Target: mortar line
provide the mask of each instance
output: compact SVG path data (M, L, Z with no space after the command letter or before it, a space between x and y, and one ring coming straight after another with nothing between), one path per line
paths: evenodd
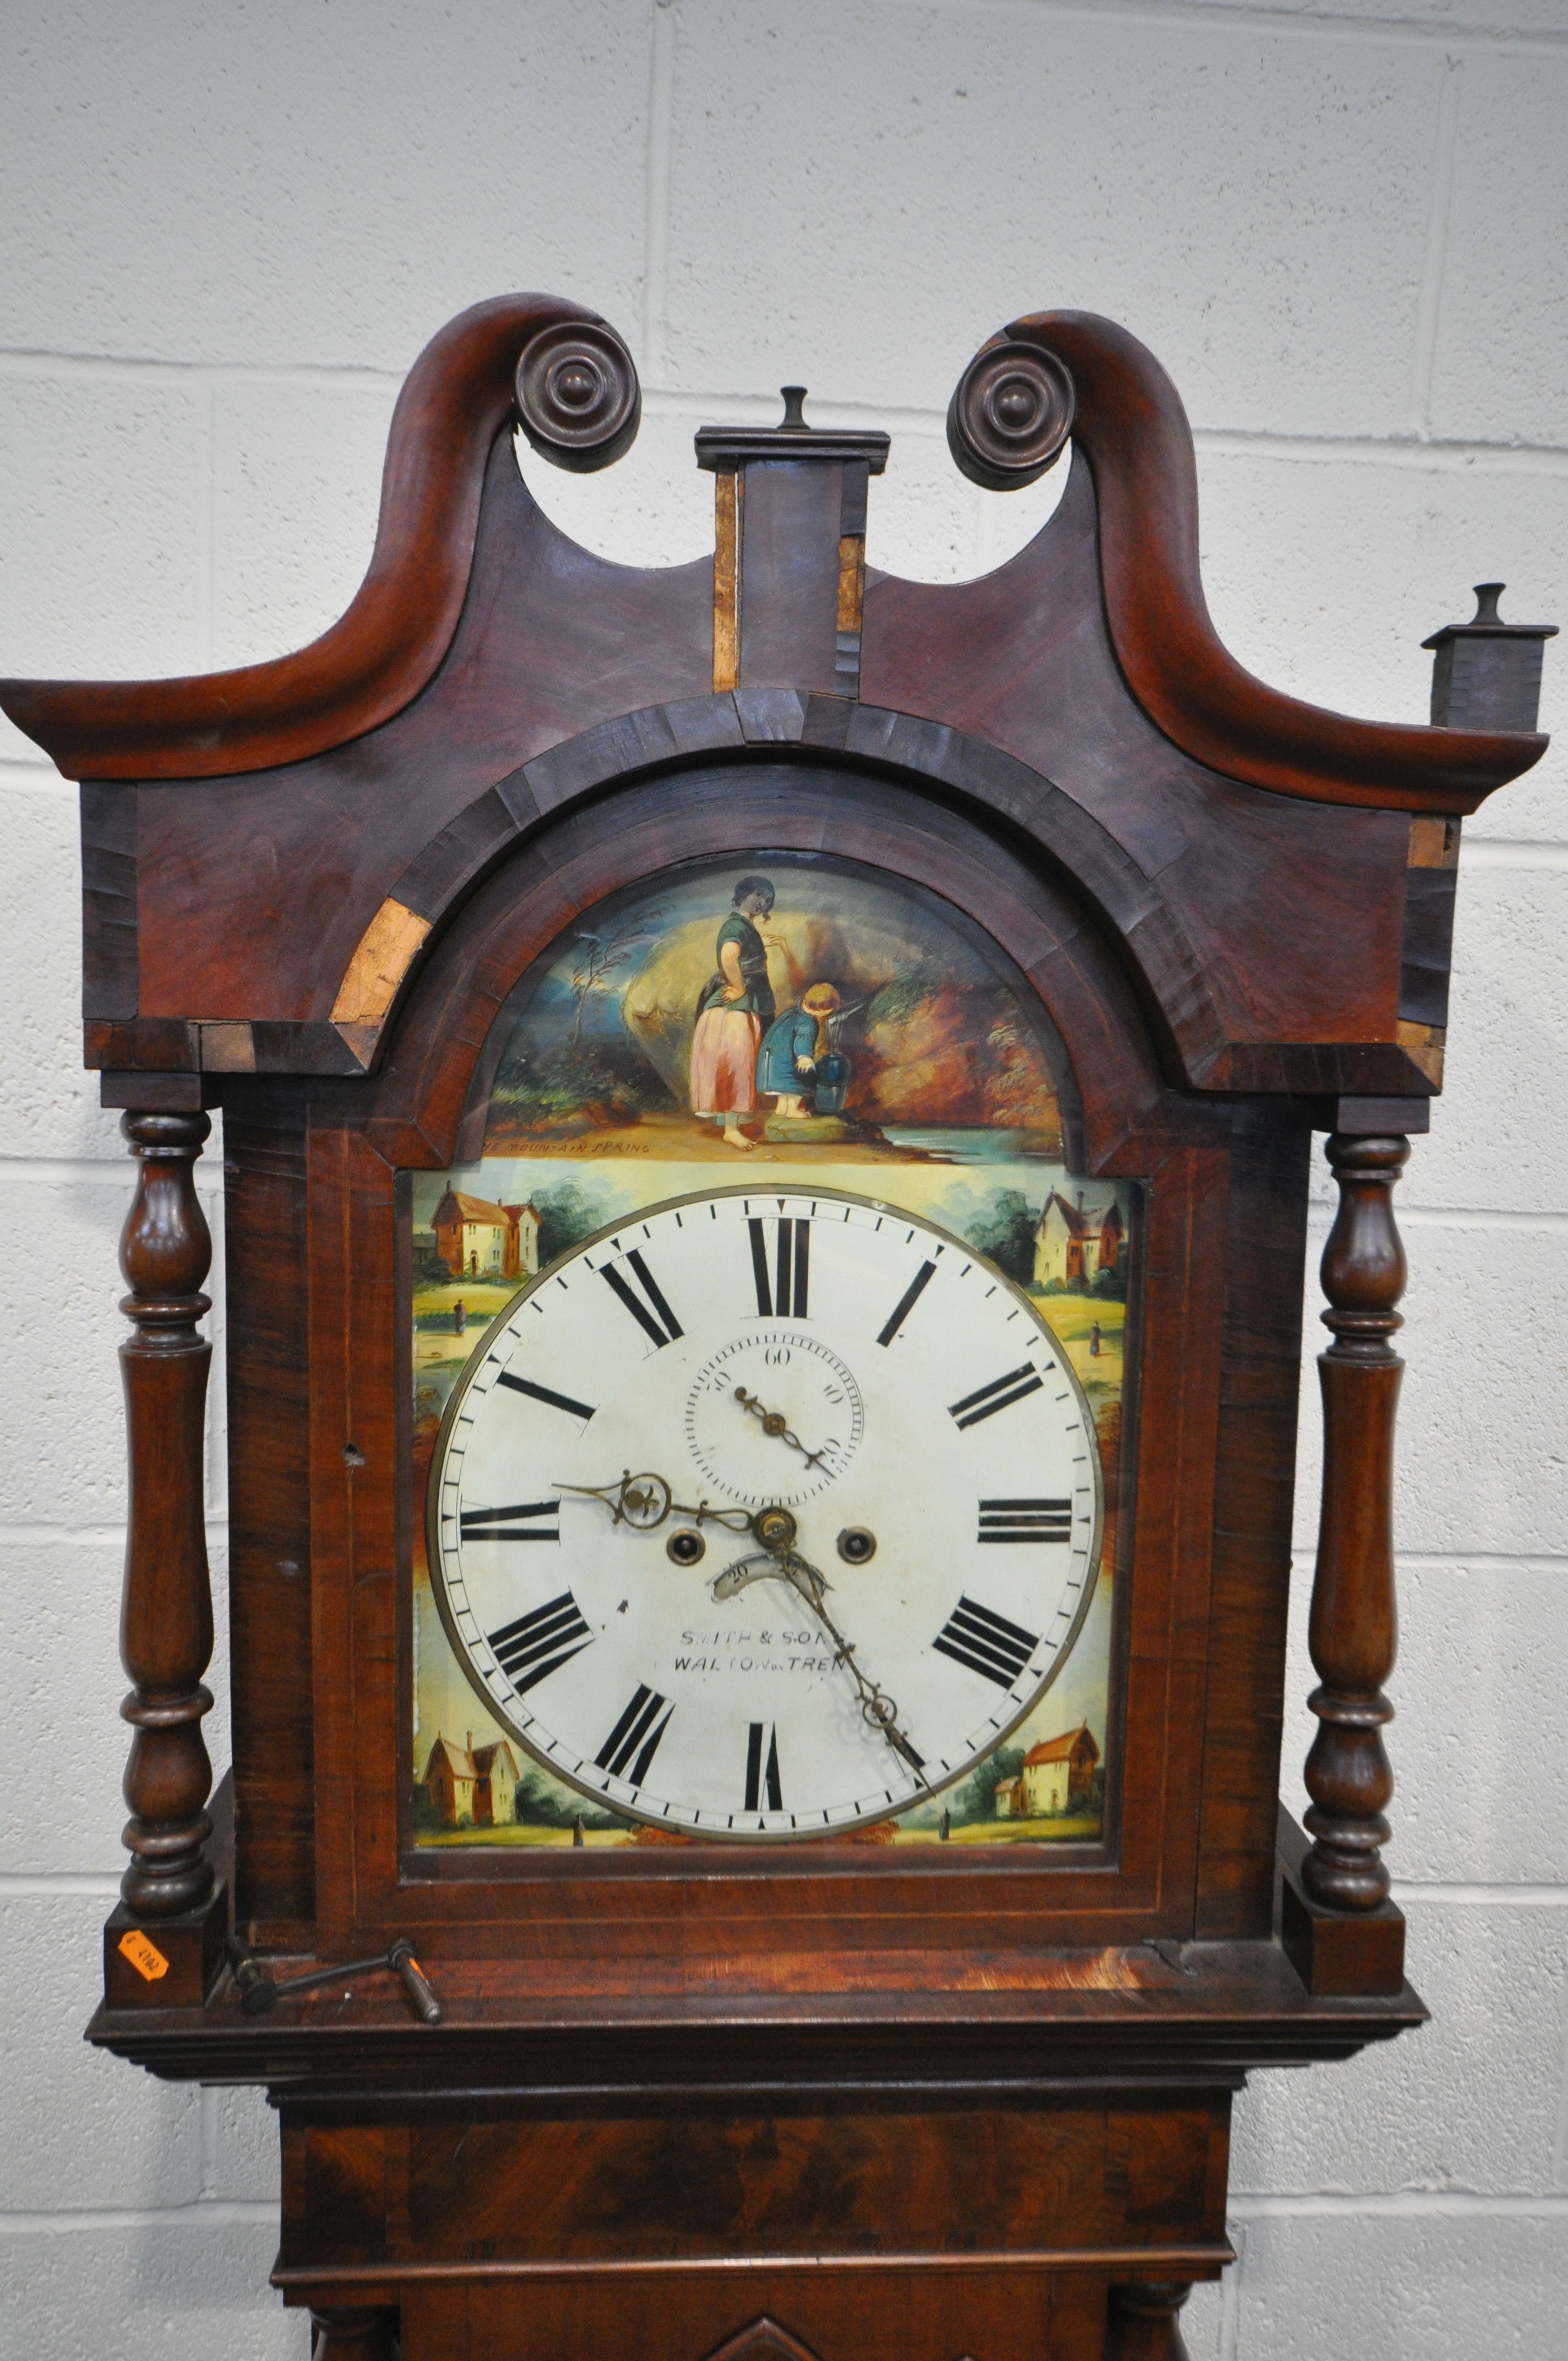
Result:
M163 2229L265 2225L276 2233L279 2213L276 2200L195 2200L169 2207L148 2207L18 2210L0 2211L0 2235L60 2235L86 2231L150 2228Z
M1568 1556L1527 1552L1517 1554L1454 1551L1439 1553L1396 1551L1396 1567L1400 1573L1497 1571L1562 1574L1568 1569ZM1308 1548L1299 1553L1302 1570L1309 1570L1311 1551Z
M1552 2160L1552 2181L1556 2191L1568 2192L1568 2013L1565 2013L1559 2066L1559 2097Z
M1465 47L1528 54L1532 49L1558 56L1565 46L1564 37L1537 29L1497 28L1476 23L1435 25L1403 16L1367 16L1269 8L1252 0L1245 5L1231 5L1228 0L1176 0L1169 5L1151 5L1151 0L959 0L964 13L1023 17L1049 16L1064 20L1099 23L1107 20L1145 26L1212 31L1223 26L1289 38L1331 38L1348 44ZM905 4L929 14L931 0L905 0Z
M1497 2194L1453 2191L1416 2191L1352 2193L1323 2192L1277 2193L1232 2191L1227 2208L1240 2220L1338 2217L1485 2219L1531 2218L1568 2221L1568 2196L1555 2192Z
M1222 2278L1222 2315L1219 2361L1237 2361L1240 2332L1240 2291L1246 2267L1246 2237L1245 2224L1237 2221L1232 2242L1235 2250L1235 2263Z
M1458 1230L1490 1229L1502 1232L1538 1231L1555 1235L1568 1232L1568 1213L1553 1211L1533 1211L1404 1204L1396 1209L1400 1228L1453 1228Z
M1527 871L1550 872L1568 869L1568 845L1551 840L1512 840L1485 837L1465 837L1461 854L1461 875L1469 871L1497 872L1516 869Z
M1394 1879L1392 1892L1400 1903L1464 1907L1568 1907L1568 1883L1494 1883Z
M116 1522L78 1527L43 1521L0 1523L0 1548L83 1547L122 1547L126 1535L124 1519ZM230 1527L227 1515L209 1514L204 1522L205 1534L211 1549L227 1548Z
M1568 1229L1568 1214L1552 1208L1544 1210L1465 1207L1396 1202L1396 1213L1400 1229L1450 1227L1457 1231L1490 1229L1499 1232L1538 1231L1550 1235ZM1315 1240L1331 1225L1337 1201L1316 1185L1316 1175L1309 1199L1309 1227ZM1417 1148L1424 1145L1426 1135L1416 1134L1411 1144Z
M1431 438L1431 415L1442 293L1445 280L1457 138L1462 60L1447 58L1439 96L1429 205L1411 368L1410 407L1412 431L1423 444Z
M142 377L161 375L181 382L196 376L222 383L313 386L357 384L400 390L415 356L400 367L384 368L347 362L251 362L114 351L99 352L66 346L0 345L0 369L19 363L18 376L42 376L58 372L62 367L94 371L110 368Z
M112 1178L124 1180L126 1200L129 1203L136 1174L128 1158L118 1156L64 1158L39 1158L6 1155L0 1149L0 1179L72 1185L84 1181ZM195 1167L198 1192L215 1201L222 1197L221 1174L210 1165L204 1173L202 1161ZM85 1080L95 1080L94 1070L83 1070Z
M1333 460L1515 473L1568 473L1568 446L1509 439L1430 437L1277 431L1240 425L1198 424L1192 430L1198 448L1223 456L1264 454L1291 460L1320 462ZM0 375L20 379L73 369L87 375L115 371L184 383L193 378L208 379L218 391L229 384L327 386L367 384L400 390L408 369L369 371L346 365L260 364L0 346ZM736 412L737 423L775 423L777 397L753 389L710 385L691 388L643 387L643 409L648 415L701 419L719 405ZM939 440L945 434L946 405L899 404L823 393L814 396L813 412L824 425L871 421L895 432Z
M1533 473L1555 476L1568 470L1568 451L1560 445L1530 444L1520 440L1494 441L1436 437L1422 441L1405 434L1386 436L1282 434L1265 429L1196 425L1191 432L1198 451L1222 456L1265 456L1295 463L1376 464L1432 471L1452 469L1505 474Z
M114 1901L119 1897L119 1874L112 1872L30 1872L0 1871L0 1902L7 1898L21 1900L82 1896Z
M198 537L196 593L198 614L198 637L203 652L202 670L215 670L216 422L217 409L215 387L210 379L201 390L200 417L197 436L201 511L201 523Z
M645 235L642 301L642 372L646 379L663 378L668 374L667 329L671 171L674 70L678 27L668 0L651 0L649 87L645 168Z

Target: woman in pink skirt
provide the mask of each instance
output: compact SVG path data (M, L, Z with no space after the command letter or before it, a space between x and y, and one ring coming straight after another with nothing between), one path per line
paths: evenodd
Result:
M719 1120L725 1143L747 1151L755 1145L740 1127L742 1119L757 1112L755 1069L760 1040L775 1016L775 1003L768 980L766 947L756 924L772 911L775 895L772 882L762 875L748 875L735 884L732 909L718 929L716 950L717 971L699 996L690 1063L690 1106L698 1118Z

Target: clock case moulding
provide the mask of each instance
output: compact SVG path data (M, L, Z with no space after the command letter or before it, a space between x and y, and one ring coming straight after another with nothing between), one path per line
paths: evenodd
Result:
M613 329L565 302L512 295L463 313L416 362L394 412L372 566L343 620L299 654L213 676L137 684L0 683L0 705L82 788L85 1047L139 1166L125 1241L132 1500L125 1617L132 1854L91 2037L168 2076L268 2083L284 2114L284 2292L316 2307L329 2354L379 2351L400 2307L405 2352L480 2356L516 2332L652 2351L810 2349L759 2314L781 2310L829 2354L873 2299L905 2352L1177 2353L1184 2287L1222 2268L1228 2100L1248 2066L1342 2057L1421 2020L1380 1854L1394 1625L1389 1501L1401 1261L1389 1193L1441 1079L1460 818L1542 752L1533 724L1545 627L1503 625L1490 585L1475 621L1439 632L1431 728L1350 720L1269 690L1219 644L1199 584L1193 446L1175 389L1124 330L1077 312L1014 321L965 369L948 420L956 464L992 489L1030 482L1072 445L1061 502L1021 554L978 581L925 586L865 566L866 507L888 438L804 425L700 431L717 496L714 559L641 571L580 549L534 504L514 460L515 427L556 465L608 465L636 432L637 374ZM414 1862L407 1817L408 1175L472 1152L488 1028L517 978L585 906L670 862L765 848L864 861L956 902L1025 972L1059 1039L1066 1155L1073 1170L1146 1183L1116 1651L1104 1842L998 1862L819 1847L786 1861L720 1849ZM1310 1639L1320 1675L1307 1838L1277 1804L1310 1142L1326 1129L1342 1205L1326 1257L1325 1482ZM234 1768L211 1806L201 1729L213 1629L202 1532L207 1245L192 1175L215 1104L225 1118ZM445 2004L433 2030L377 1987L248 2018L219 1968L230 1928L257 1948L329 1961L411 1935ZM505 2224L457 2224L438 2200L479 2119L498 2187L528 2192ZM984 2145L1001 2121L1052 2178L1054 2214ZM551 2165L567 2124L595 2159L564 2193ZM990 2227L954 2221L951 2188L973 2188ZM712 2168L700 2199L659 2142ZM827 2178L783 2169L779 2139Z

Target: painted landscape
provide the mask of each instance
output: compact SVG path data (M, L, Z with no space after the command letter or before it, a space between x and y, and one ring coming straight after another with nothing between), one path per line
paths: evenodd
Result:
M524 978L497 1021L484 1068L481 1153L461 1169L414 1175L412 1219L415 1553L414 1823L422 1846L686 1841L613 1817L555 1779L488 1716L445 1640L423 1558L423 1495L435 1433L450 1389L491 1319L539 1272L595 1231L663 1199L767 1177L871 1195L937 1222L991 1260L1035 1300L1083 1386L1096 1422L1107 1503L1100 1578L1078 1643L1034 1711L987 1762L921 1806L834 1841L983 1844L1094 1839L1102 1827L1127 1283L1136 1192L1125 1183L1088 1182L1066 1171L1056 1078L1026 984L957 913L933 896L848 863L761 857L751 873L696 863L598 907Z

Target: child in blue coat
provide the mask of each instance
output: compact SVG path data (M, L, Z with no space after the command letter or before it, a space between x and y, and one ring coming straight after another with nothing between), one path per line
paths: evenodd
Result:
M828 1020L841 1007L840 994L829 983L809 986L798 1007L777 1017L766 1033L759 1049L756 1069L756 1090L776 1100L775 1114L797 1119L806 1114L806 1093L814 1089L820 1063L833 1055Z

